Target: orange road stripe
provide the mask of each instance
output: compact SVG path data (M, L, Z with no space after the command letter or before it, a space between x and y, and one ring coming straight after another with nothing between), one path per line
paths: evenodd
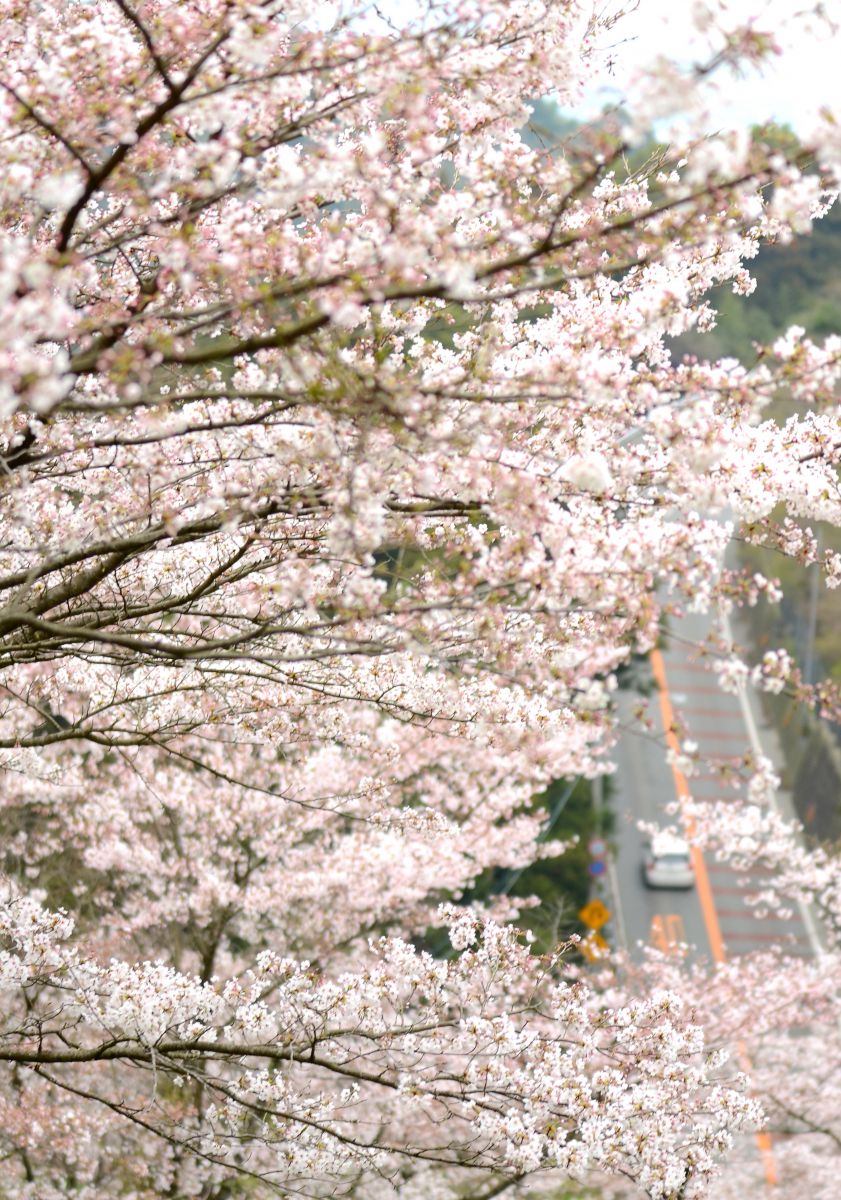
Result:
M772 1136L766 1131L759 1131L755 1136L762 1158L766 1183L771 1187L776 1187L779 1182L773 1150Z
M720 964L726 961L725 950L706 865L701 850L694 845L690 847L697 892L713 959ZM654 677L657 684L661 715L668 747L676 753L680 753L680 745L675 732L674 716L662 653L655 647L650 656ZM755 1136L762 1161L766 1185L774 1188L779 1183L771 1136L767 1131L758 1131ZM671 764L678 800L689 799L691 794L685 777L676 765ZM740 1040L737 1050L746 1074L751 1074L751 1066L745 1045ZM688 839L692 838L695 832L694 823L691 818L684 818L683 822Z

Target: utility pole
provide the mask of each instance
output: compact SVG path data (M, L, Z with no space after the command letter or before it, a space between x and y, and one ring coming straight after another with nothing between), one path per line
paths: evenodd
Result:
M814 684L814 648L816 636L820 574L820 561L822 550L822 532L819 524L816 535L816 560L811 566L809 607L807 622L806 645L804 659L804 680L807 685Z

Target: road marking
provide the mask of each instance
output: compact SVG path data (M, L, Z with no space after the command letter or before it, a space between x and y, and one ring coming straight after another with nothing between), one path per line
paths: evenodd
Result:
M663 953L667 953L668 949L663 922L663 917L659 914L655 914L652 918L649 936L649 940L652 945Z
M691 717L699 717L716 718L720 720L727 719L727 714L724 707L706 708L696 706L694 703L690 705L682 706L682 714ZM721 693L722 698L727 699L726 694Z
M705 861L699 848L692 844L691 853L697 891L713 959L719 964L727 960ZM661 715L668 747L676 753L680 754L680 745L675 732L675 723L662 652L655 648L650 655L652 669L658 688ZM761 1159L766 1183L770 1189L776 1187L779 1182L771 1135L766 1131L758 1131L755 1136ZM689 799L691 795L686 778L673 762L671 767L679 800ZM737 1044L737 1052L744 1071L749 1077L752 1068L745 1044L740 1040ZM695 832L694 820L684 818L684 826L690 842Z
M678 955L686 942L685 929L682 917L678 914L655 914L651 921L650 942L665 955Z

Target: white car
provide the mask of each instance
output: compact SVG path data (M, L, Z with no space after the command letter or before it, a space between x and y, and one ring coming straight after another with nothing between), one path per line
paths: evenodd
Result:
M695 880L689 844L683 839L670 834L663 833L657 835L646 843L643 864L643 875L646 885L651 888L688 889L694 886Z

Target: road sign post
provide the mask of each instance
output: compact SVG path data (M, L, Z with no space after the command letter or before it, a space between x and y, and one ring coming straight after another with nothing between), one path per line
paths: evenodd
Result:
M608 923L612 914L600 898L595 897L579 911L579 918L589 931L578 947L586 959L591 962L603 957L608 953L608 945L605 939L598 931ZM607 873L608 845L606 839L600 836L593 836L588 843L588 851L589 855L588 872L592 879L597 880Z

